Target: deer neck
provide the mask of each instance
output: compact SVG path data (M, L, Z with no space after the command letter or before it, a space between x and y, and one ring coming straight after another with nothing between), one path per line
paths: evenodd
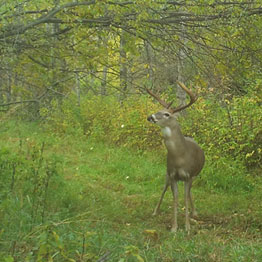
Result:
M181 155L186 148L186 142L184 137L180 129L179 125L175 125L177 126L169 127L168 126L163 128L162 127L162 132L164 139L165 145L169 154L176 156L177 155Z

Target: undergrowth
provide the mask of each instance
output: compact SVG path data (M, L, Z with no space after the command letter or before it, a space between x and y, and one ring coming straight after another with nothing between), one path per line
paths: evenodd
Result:
M130 97L121 103L116 99L111 97L95 96L87 96L82 98L81 105L77 107L76 98L73 96L61 105L54 101L52 111L42 108L41 113L45 120L49 129L59 133L67 133L83 135L97 142L102 142L107 144L130 148L137 150L160 150L162 147L162 139L159 128L147 122L146 119L148 115L156 112L160 109L159 106L144 96ZM200 99L188 110L186 117L179 117L183 133L194 138L204 149L205 152L213 162L222 157L226 157L230 156L232 160L243 163L249 169L262 168L262 135L259 123L262 121L262 109L259 103L260 99L259 95L252 94L240 98L236 97L229 100L225 99L224 103L217 103L216 98Z

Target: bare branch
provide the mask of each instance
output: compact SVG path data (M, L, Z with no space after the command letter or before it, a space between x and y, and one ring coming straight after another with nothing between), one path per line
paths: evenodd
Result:
M23 100L21 101L15 101L3 104L0 104L1 107L12 105L16 104L27 103L36 103L40 101L36 100Z

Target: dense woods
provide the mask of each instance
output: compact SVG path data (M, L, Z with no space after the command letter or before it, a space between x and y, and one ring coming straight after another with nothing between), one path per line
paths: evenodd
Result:
M95 1L45 0L10 0L0 2L0 173L1 177L0 188L0 261L10 262L15 261L226 261L244 261L252 256L253 261L260 261L262 255L258 247L261 243L261 202L262 132L260 125L262 118L262 2L253 0L218 1L212 0L145 1L106 0ZM146 123L146 116L158 110L159 106L146 94L146 87L175 104L185 104L187 100L185 93L176 83L178 79L198 94L198 101L179 118L184 134L194 137L204 149L207 159L207 165L196 185L198 200L204 214L192 238L188 239L182 234L178 236L174 245L183 243L174 250L169 244L170 237L164 225L159 229L160 220L146 222L142 219L144 211L148 217L158 195L165 167L164 150L159 130ZM237 242L239 237L241 241L237 245L231 244L230 238ZM216 210L213 201L222 201ZM118 237L112 227L122 232ZM224 243L228 243L230 251L226 252ZM101 222L101 217L106 217L109 222ZM95 162L102 161L104 168ZM202 203L211 196L207 204ZM211 244L207 238L215 240ZM120 223L125 229L119 228Z
M100 1L69 1L56 0L52 1L8 1L1 4L1 27L0 31L1 47L1 109L8 111L13 104L23 103L30 107L31 114L37 114L37 108L45 106L49 109L52 100L62 100L74 91L80 103L81 96L89 92L104 95L119 95L122 99L130 93L139 92L147 84L162 92L175 85L176 79L199 86L207 92L212 92L223 97L229 95L243 95L257 87L261 78L261 7L258 1L235 1L231 3L227 1Z

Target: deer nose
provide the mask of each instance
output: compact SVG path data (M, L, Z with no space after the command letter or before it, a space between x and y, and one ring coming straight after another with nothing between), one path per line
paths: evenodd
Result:
M150 122L155 123L156 121L155 117L153 116L155 115L151 115L147 117L147 120Z
M147 117L147 120L151 122L152 120L152 115L151 115Z

